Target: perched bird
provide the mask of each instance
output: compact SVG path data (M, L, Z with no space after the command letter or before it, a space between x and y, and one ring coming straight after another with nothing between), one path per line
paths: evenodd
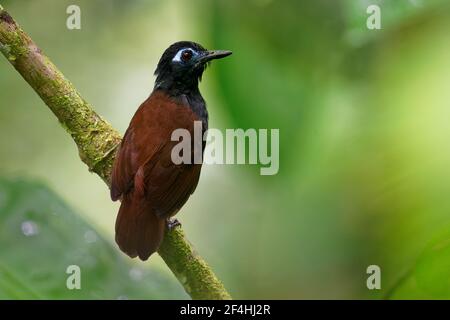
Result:
M171 158L172 149L179 141L171 141L172 132L177 129L187 129L194 137L194 121L201 121L203 132L208 129L208 115L205 102L200 93L198 85L207 64L212 60L229 56L231 52L222 50L210 51L195 42L181 41L173 44L164 51L155 71L156 79L153 91L147 100L141 104L132 119L122 141L114 162L111 181L111 197L113 201L120 199L121 203L115 226L116 235L115 239L121 250L131 257L138 257L143 260L147 260L151 254L157 250L163 239L166 226L170 227L174 225L170 219L186 202L197 186L201 169L201 164L190 163L174 164Z

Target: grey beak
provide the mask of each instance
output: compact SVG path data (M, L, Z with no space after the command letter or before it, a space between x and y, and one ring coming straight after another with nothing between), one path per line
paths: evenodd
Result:
M201 61L205 63L206 62L216 59L220 59L230 55L232 54L232 52L227 50L212 50L206 52L201 59Z

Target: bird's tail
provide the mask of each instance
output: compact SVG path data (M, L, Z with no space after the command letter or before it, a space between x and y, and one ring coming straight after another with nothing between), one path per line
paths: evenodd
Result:
M147 260L151 254L155 252L159 247L163 239L165 228L165 220L157 217L151 210L145 200L140 197L134 196L132 193L123 197L117 218L115 229L116 233L115 238L116 242L122 251L133 258L137 256L142 260Z

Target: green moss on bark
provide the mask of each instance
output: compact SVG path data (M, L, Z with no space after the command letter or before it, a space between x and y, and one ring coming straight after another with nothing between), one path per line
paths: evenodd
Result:
M212 273L210 268L207 264L196 252L186 239L183 231L179 226L171 231L166 233L164 240L158 252L163 259L183 286L188 294L194 299L204 299L227 300L231 299L231 297L217 277ZM178 249L173 250L174 246Z

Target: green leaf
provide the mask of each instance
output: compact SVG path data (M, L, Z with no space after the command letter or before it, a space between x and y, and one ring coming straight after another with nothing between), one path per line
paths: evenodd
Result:
M450 229L443 233L430 243L421 255L415 265L399 282L391 291L389 295L389 299L450 299Z
M186 298L181 287L175 282L164 275L139 265L131 265L128 259L70 208L53 192L41 184L23 180L0 179L0 299L116 299L120 298L139 299L155 299ZM78 265L81 270L81 290L69 290L66 286L66 281L69 276L66 271L69 265Z

